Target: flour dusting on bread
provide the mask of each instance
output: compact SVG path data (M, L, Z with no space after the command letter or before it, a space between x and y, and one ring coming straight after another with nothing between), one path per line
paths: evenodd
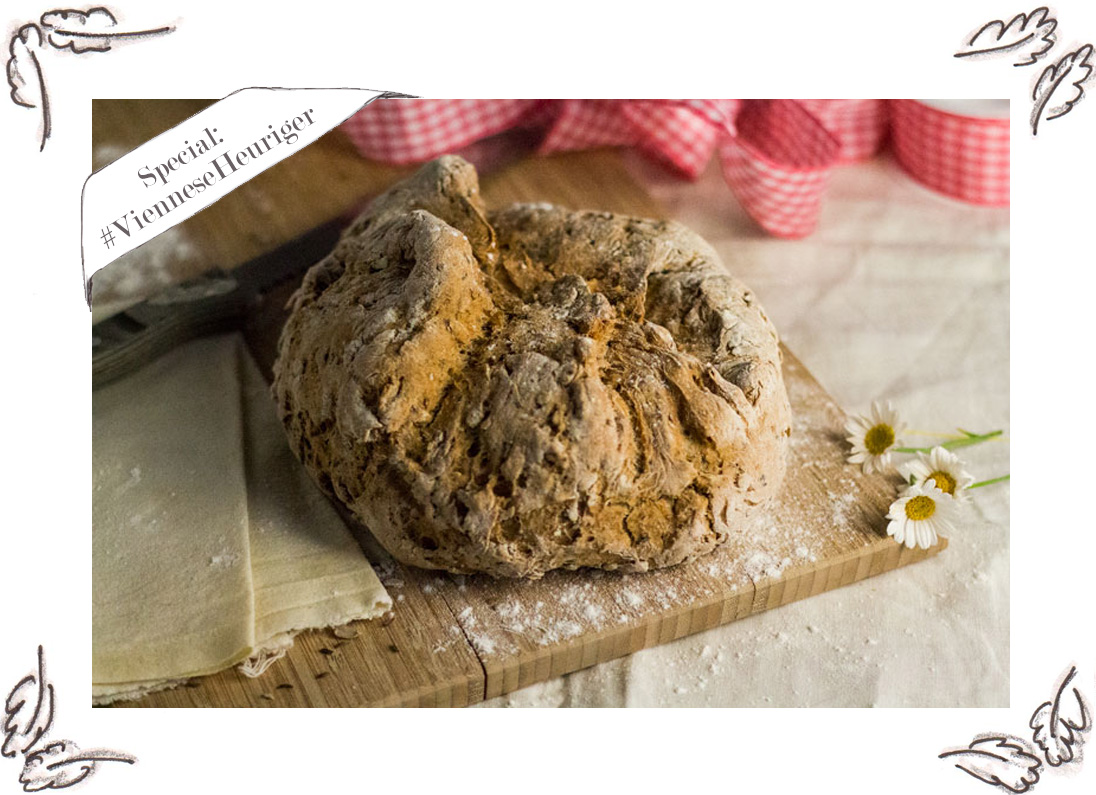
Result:
M273 387L292 448L323 489L341 502L395 557L414 566L535 578L555 568L595 567L632 572L673 565L710 551L749 525L782 485L790 420L776 332L749 289L728 274L711 246L679 224L536 204L486 211L474 169L458 157L442 157L384 194L347 230L333 252L310 270L292 301L292 313L281 337Z

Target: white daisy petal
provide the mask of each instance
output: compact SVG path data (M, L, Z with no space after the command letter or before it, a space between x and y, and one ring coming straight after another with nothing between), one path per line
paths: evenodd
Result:
M904 463L900 468L901 475L908 479L912 476L915 482L922 482L931 480L932 484L959 500L965 500L967 496L965 492L967 488L973 481L973 477L963 468L963 464L957 456L945 448L938 446L931 450L929 454L918 453L917 458Z
M940 535L953 533L955 500L937 487L933 481L922 481L905 488L891 505L887 515L889 521L887 532L898 543L911 548L929 549L937 543Z
M919 523L912 520L907 520L906 546L912 549L916 547L919 542L921 528Z
M909 460L903 463L899 468L899 472L907 482L912 475L915 482L923 481L932 471L922 459L924 454L918 453L918 458Z
M882 473L890 471L892 467L890 452L893 448L902 445L899 438L904 428L899 421L897 413L889 402L884 403L874 402L868 416L860 416L848 418L845 425L847 440L852 450L847 460L851 463L861 464L865 474Z

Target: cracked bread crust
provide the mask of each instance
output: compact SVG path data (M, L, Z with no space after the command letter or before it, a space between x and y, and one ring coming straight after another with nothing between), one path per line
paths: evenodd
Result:
M749 524L782 484L790 419L776 332L748 288L727 274L713 248L680 224L528 204L487 213L473 168L458 157L442 157L375 200L344 234L333 252L309 271L295 296L281 337L273 388L291 446L324 491L339 501L400 561L422 567L506 577L538 577L555 568L593 567L634 571L673 565L710 551Z

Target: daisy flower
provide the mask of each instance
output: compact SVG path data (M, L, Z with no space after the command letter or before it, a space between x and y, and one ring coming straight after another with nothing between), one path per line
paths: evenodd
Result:
M864 473L883 472L891 469L891 452L898 444L899 436L904 430L904 425L900 424L897 413L888 400L885 404L873 403L869 417L853 417L848 420L846 427L849 442L853 449L847 461L862 464Z
M955 454L945 448L937 446L928 455L918 452L916 460L911 460L899 466L899 471L907 481L927 483L931 480L937 488L957 499L966 499L966 489L973 481L973 477L963 469L963 464Z
M951 534L954 530L953 518L956 507L955 500L931 483L925 481L912 485L903 491L891 506L886 518L891 520L888 524L887 533L899 543L911 548L927 549L934 545L941 533Z

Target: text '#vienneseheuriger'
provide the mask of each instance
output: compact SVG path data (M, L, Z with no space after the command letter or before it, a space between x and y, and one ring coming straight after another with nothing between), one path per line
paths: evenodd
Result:
M145 229L217 183L230 178L277 147L284 145L291 146L297 141L301 131L313 124L314 109L310 108L291 119L287 119L279 125L267 124L268 132L244 147L235 149L225 143L224 133L216 127L204 127L201 136L192 141L184 139L178 152L162 163L154 165L145 164L137 169L136 175L146 188L168 188L167 193L141 210L132 209L111 222L102 230L101 239L108 249L113 246L116 233L130 237L134 232ZM204 168L199 176L194 176L193 164L199 164ZM184 177L182 173L184 165L189 173ZM224 151L216 152L223 145Z

